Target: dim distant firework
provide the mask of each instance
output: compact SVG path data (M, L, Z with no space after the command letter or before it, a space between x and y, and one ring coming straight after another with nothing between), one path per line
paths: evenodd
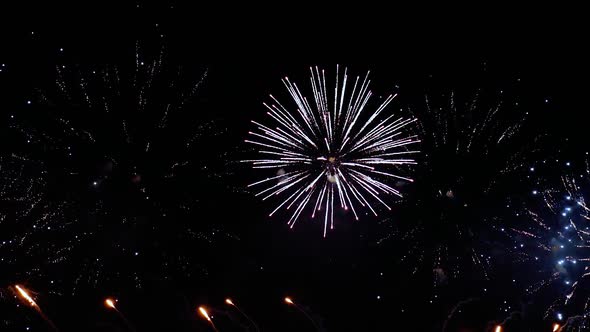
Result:
M388 243L405 252L399 262L404 266L410 266L413 274L425 267L432 273L434 286L443 284L462 275L487 279L491 256L485 240L475 236L491 228L487 221L488 216L486 212L495 208L505 196L502 187L524 163L526 149L531 149L536 136L529 138L520 131L526 119L526 112L519 112L518 99L504 93L486 89L450 91L411 96L404 102L417 119L418 134L422 139L421 147L424 159L415 170L416 180L407 196L397 208L397 223L392 223L388 217L381 222L386 228L376 244L383 245Z
M3 253L0 269L12 272L12 277L27 280L37 278L45 282L56 281L52 288L61 293L64 287L75 293L77 285L96 286L98 281L110 278L105 272L133 266L128 260L139 260L151 245L184 241L209 247L214 240L231 240L232 236L219 227L212 230L195 222L190 215L199 201L212 194L210 189L205 196L203 187L212 188L225 173L226 155L221 145L209 144L224 132L216 126L214 118L202 112L198 96L208 71L200 66L175 64L167 55L163 45L141 48L139 41L135 48L135 56L116 61L112 64L57 64L53 82L37 82L29 100L8 116L6 135L11 144L0 156L0 249ZM164 260L162 274L175 273L171 268L179 268L184 276L205 271L204 265L192 263L184 251L174 245L157 249L158 257L150 257L149 261ZM142 284L142 278L136 269L124 274L139 288ZM81 266L75 270L79 275L63 274L64 264L72 261ZM169 231L174 240L165 239ZM173 229L178 226L184 231L178 232Z
M328 228L334 229L334 212L337 206L345 210L351 209L357 221L359 217L355 207L359 205L369 209L377 216L376 208L371 201L375 201L391 210L383 195L393 195L401 197L399 190L388 184L389 180L413 181L408 177L393 173L400 165L415 164L414 159L403 157L419 152L407 148L419 142L415 135L405 135L404 130L416 119L397 117L384 111L397 95L390 95L375 109L369 103L372 93L368 88L370 81L367 74L362 81L358 75L352 84L349 80L346 68L342 78L337 66L335 86L327 87L325 71L310 67L313 101L304 96L298 86L286 77L283 81L295 105L285 107L271 94L272 104L264 104L268 110L267 114L273 119L275 125L269 126L253 121L257 129L249 133L253 138L245 140L259 148L260 159L246 160L255 168L276 170L276 175L248 185L255 186L266 183L267 188L255 194L265 200L278 195L285 197L279 205L271 212L270 217L281 208L294 209L287 223L292 227L306 208L312 207L311 218L323 210L324 225L323 230L324 238Z

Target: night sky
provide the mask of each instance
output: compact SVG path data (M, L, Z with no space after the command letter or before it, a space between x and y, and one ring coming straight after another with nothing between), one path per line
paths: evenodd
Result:
M53 323L59 331L213 331L211 325L197 313L198 306L206 307L218 331L256 331L241 312L223 302L228 297L264 331L500 331L550 331L575 316L583 316L562 331L583 331L590 289L583 276L590 252L579 249L588 244L583 196L590 195L585 99L588 82L579 83L587 66L571 39L530 32L510 33L507 29L468 36L458 24L447 33L383 26L366 36L348 26L338 35L329 27L319 40L310 30L288 31L274 39L275 23L258 30L246 22L202 21L207 11L170 2L157 6L137 5L107 8L118 17L111 20L27 24L0 32L5 42L0 52L0 331L50 331ZM392 182L404 197L382 196L393 209L378 208L378 217L363 208L356 222L350 213L335 212L335 228L323 236L323 223L303 214L291 230L286 222L292 214L284 211L268 216L281 200L263 201L246 185L276 174L239 161L257 158L255 147L244 142L255 121L268 124L263 104L271 93L292 111L295 105L280 80L287 76L309 93L309 67L325 68L331 85L337 64L355 76L370 71L372 98L381 100L391 93L399 94L385 112L418 119L408 132L419 137L417 165L403 165L399 171L415 180L409 183ZM18 296L17 283L31 292L42 315ZM107 296L116 299L120 315L103 305ZM564 303L576 280L574 300ZM283 301L288 295L298 307ZM569 227L560 233L554 225Z

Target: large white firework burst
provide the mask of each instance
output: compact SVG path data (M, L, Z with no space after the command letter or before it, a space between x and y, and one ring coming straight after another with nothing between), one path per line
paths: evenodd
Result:
M256 193L265 200L278 195L285 197L277 207L271 212L270 216L283 207L293 211L288 223L292 228L303 211L312 207L311 218L323 209L324 237L328 228L334 229L334 208L350 209L358 221L358 216L355 206L359 205L368 208L377 216L375 201L391 210L383 195L402 196L391 180L413 181L409 178L393 173L400 165L415 164L415 160L405 157L419 152L408 148L419 141L415 135L404 135L404 130L416 119L397 116L384 112L397 94L390 95L376 108L372 107L370 101L372 94L369 88L369 71L363 80L358 76L350 82L346 68L342 78L337 65L334 88L327 87L325 71L317 68L310 68L313 97L311 101L303 95L298 86L286 77L282 80L295 104L294 107L286 107L271 95L272 104L263 103L275 124L267 126L252 120L257 128L246 141L259 148L260 159L246 160L255 168L276 170L276 175L248 185L258 187L267 186Z

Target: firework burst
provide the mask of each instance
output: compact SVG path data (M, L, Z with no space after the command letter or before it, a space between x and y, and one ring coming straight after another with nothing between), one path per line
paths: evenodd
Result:
M10 271L26 280L56 275L55 288L74 285L71 292L76 292L76 285L96 286L98 281L108 279L103 273L120 258L139 260L153 244L173 234L176 244L180 233L185 240L208 247L213 242L224 239L227 233L219 226L214 229L194 222L193 208L212 194L211 188L226 174L226 156L217 138L225 132L217 126L214 114L204 114L198 96L207 77L207 68L176 64L163 45L143 45L137 42L133 59L125 58L112 64L59 64L51 81L37 83L29 101L22 102L29 111L10 114L5 134L13 144L0 154L0 235L0 249L7 253L0 263L0 269ZM196 269L178 245L159 252L157 259L162 259L183 270L182 274L202 273L203 267ZM63 264L71 261L83 266L79 276L65 276L61 270ZM134 271L126 273L137 287L142 287L142 277ZM152 235L156 240L143 241ZM178 225L182 232L174 230Z
M271 95L272 103L264 105L274 125L265 125L252 120L257 129L249 133L252 137L245 141L256 146L261 158L247 161L255 168L276 170L275 175L253 183L249 187L267 186L255 194L265 200L278 195L285 197L271 213L270 217L283 207L293 211L287 223L292 228L303 212L310 209L311 218L322 212L324 221L323 232L325 238L328 229L334 229L334 209L351 210L358 221L358 206L367 207L375 216L378 212L374 202L391 210L384 195L402 196L400 191L390 184L391 180L413 181L394 172L402 165L415 164L414 159L407 157L419 152L408 148L420 142L415 135L405 135L404 130L416 119L398 117L394 114L387 114L386 109L395 98L395 94L389 95L374 109L370 103L372 94L369 88L368 72L363 80L359 76L349 81L347 68L342 75L337 66L335 86L327 87L325 71L310 67L313 100L306 98L297 85L286 77L282 81L294 103L293 107L284 105Z
M432 273L434 286L441 285L459 277L486 279L491 266L491 256L485 240L475 236L490 229L487 212L504 202L504 187L526 159L523 146L530 148L534 140L526 137L521 129L525 123L526 113L519 111L517 96L488 89L477 89L428 94L403 94L409 98L403 101L418 120L418 135L423 139L421 146L424 159L415 170L416 181L397 210L398 222L392 223L389 217L380 222L385 228L376 243L383 246L390 245L397 251L407 252L400 260L402 266L411 268L412 275L426 267L426 273Z
M586 198L590 193L590 162L587 155L582 162L573 162L557 159L537 163L527 169L533 188L520 200L513 200L509 206L513 211L514 224L499 228L500 233L509 239L507 250L521 267L532 272L529 277L530 286L526 288L526 292L531 295L541 292L557 293L557 300L550 304L545 316L552 314L559 320L577 315L588 315L590 307L590 212Z

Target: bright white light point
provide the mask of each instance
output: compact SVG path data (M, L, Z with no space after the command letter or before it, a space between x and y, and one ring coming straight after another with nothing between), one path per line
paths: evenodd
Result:
M59 52L63 52L63 48L58 49L61 51Z
M105 304L106 306L114 309L115 307L114 300L109 298L108 298L105 300Z
M96 180L95 182L94 180L93 185L96 186L97 184Z
M565 284L568 285L570 284L570 281L565 281Z
M560 248L564 248L564 245L560 245Z
M378 300L382 298L378 295L377 298Z
M538 193L537 190L533 190L532 193L534 195L536 195Z
M566 166L570 166L570 162L566 162Z
M31 102L30 99L29 101L28 99L27 104L29 104L30 106Z
M521 249L523 246L524 248L524 244L520 244Z
M564 216L565 218L566 214L565 211L564 213L563 211L562 216Z
M566 207L566 211L571 211L571 208L570 207Z
M558 263L559 265L563 265L564 261L565 260L559 260Z
M577 264L577 261L575 260L572 261L573 264Z
M571 200L571 196L567 195L569 196L566 196L567 201L568 200Z
M563 319L563 315L561 313L557 313L557 317L560 321L561 320Z
M530 170L531 172L535 170L534 167L530 167Z
M135 256L139 256L137 255L140 253L136 252L134 254Z

